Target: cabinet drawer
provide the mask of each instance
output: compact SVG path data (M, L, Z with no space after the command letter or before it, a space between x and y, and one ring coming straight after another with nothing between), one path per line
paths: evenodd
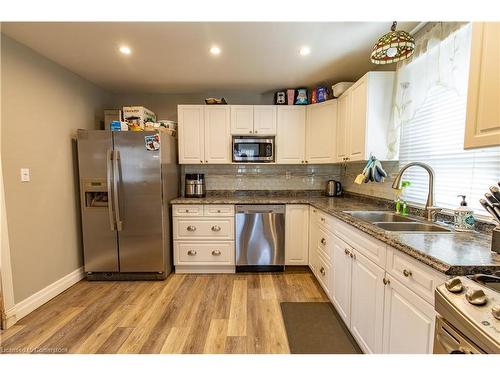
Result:
M386 245L371 236L360 231L354 228L348 224L344 223L334 218L334 228L333 233L362 254L382 268L384 268L386 263Z
M207 218L189 218L175 217L173 221L173 233L174 239L184 239L233 240L234 238L234 218L230 217L220 218L213 217Z
M331 296L331 268L327 261L323 258L320 252L318 251L316 261L316 275L319 282L328 296Z
M203 216L203 205L173 205L173 216Z
M333 235L328 232L323 228L319 226L318 231L318 237L317 241L316 246L323 256L329 264L333 258L333 241L334 243Z
M437 271L406 255L395 249L388 247L387 252L387 264L386 269L389 274L401 282L405 286L434 306L434 291L436 287L446 281L447 277Z
M189 264L194 263L202 265L203 264L208 265L212 264L223 265L234 265L234 241L218 242L203 242L205 243L194 242L174 241L175 264L178 265Z
M318 210L317 215L317 221L321 228L322 227L326 230L332 233L333 233L334 227L334 223L335 219L331 216L327 214L320 210Z
M207 216L234 216L234 205L205 205L204 208L204 215Z

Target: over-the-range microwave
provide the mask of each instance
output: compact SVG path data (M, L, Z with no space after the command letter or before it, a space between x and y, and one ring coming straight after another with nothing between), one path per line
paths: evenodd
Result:
M233 150L233 162L250 163L270 163L275 161L275 138L271 136L263 136L259 137L253 136L233 136L232 140Z

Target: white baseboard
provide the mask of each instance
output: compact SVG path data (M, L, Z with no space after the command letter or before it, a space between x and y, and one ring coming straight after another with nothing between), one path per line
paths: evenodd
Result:
M18 303L10 309L6 311L6 319L7 327L11 326L19 320L47 302L84 278L85 275L82 267L72 272L51 284L22 301Z

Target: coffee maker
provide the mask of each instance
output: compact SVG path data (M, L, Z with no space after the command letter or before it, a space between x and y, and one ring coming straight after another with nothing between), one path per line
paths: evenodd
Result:
M201 198L206 196L205 181L204 174L195 173L193 174L185 174L185 198Z

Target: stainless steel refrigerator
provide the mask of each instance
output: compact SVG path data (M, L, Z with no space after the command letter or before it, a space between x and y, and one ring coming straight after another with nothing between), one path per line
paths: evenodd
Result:
M105 130L78 130L77 137L79 175L84 257L84 268L88 279L163 279L171 272L172 266L170 224L171 220L168 202L179 194L179 168L177 162L176 139L165 132L113 132Z

